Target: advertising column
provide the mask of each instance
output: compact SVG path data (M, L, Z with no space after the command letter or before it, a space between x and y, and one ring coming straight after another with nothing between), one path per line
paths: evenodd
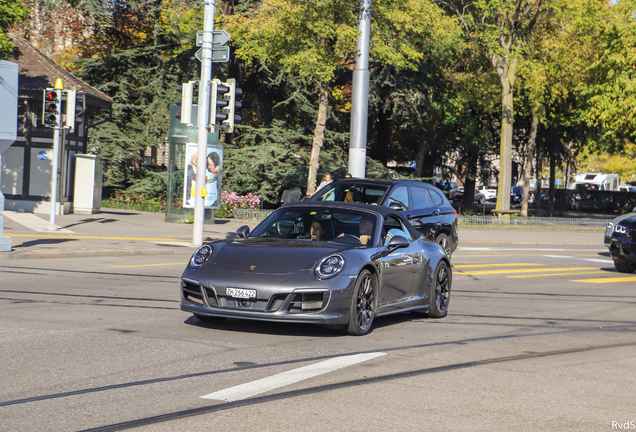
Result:
M2 153L15 142L17 135L18 90L18 65L7 61L0 61L0 79L2 83L0 87L0 100L3 102L0 105L0 167L2 167ZM4 220L2 215L0 215L0 252L6 252L11 251L11 237L4 237ZM0 174L0 213L4 212L4 196L1 191L1 172Z

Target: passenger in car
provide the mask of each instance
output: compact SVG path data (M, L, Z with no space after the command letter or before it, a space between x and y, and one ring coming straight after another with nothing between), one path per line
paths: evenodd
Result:
M371 239L373 231L373 223L370 218L366 217L362 217L359 222L359 228L358 226L359 235L358 237L361 244L364 245L368 245ZM346 235L345 233L341 233L338 237L342 237Z

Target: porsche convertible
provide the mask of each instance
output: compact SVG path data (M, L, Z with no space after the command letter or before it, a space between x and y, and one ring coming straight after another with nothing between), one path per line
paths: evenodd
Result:
M450 260L441 246L424 238L397 212L389 208L364 204L325 202L300 202L283 206L268 217L250 232L247 225L237 229L237 238L204 244L194 253L181 278L181 309L193 314L200 320L209 321L230 318L284 322L320 324L341 329L351 335L363 335L369 332L376 317L407 311L416 315L440 318L447 316L452 280Z

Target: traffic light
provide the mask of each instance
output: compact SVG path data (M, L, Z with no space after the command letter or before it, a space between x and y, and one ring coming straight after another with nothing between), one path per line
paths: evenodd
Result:
M237 101L237 97L241 97L243 93L242 89L236 87L236 80L232 78L227 80L226 85L230 87L229 96L229 103L227 111L227 119L223 123L226 127L227 134L233 132L235 122L239 123L242 119L241 116L236 114L236 110L241 109L243 104L239 101Z
M78 101L76 89L65 90L66 94L66 114L65 118L64 127L68 127L69 133L73 133L75 128L76 124L82 122L81 118L77 118L77 114L84 112L84 99L80 98ZM80 101L82 106L78 106L76 102Z
M60 125L59 120L60 122L61 112L60 101L58 97L58 91L54 89L44 89L43 106L43 125L46 127L50 127L54 128Z
M210 110L209 125L214 129L215 125L220 124L227 119L227 115L222 111L229 105L229 87L225 85L218 79L213 79L211 83L210 94Z
M182 93L182 99L177 100L176 105L181 106L181 113L176 116L180 121L184 124L192 125L192 115L193 95L194 85L195 81L189 81L188 83L184 83L176 89Z
M236 96L242 96L242 90L236 87L236 79L229 79L224 83L217 79L213 79L211 84L210 101L210 114L209 125L213 128L216 124L227 133L233 132L235 122L241 122L241 117L234 114L236 110L242 107L241 102L236 102Z

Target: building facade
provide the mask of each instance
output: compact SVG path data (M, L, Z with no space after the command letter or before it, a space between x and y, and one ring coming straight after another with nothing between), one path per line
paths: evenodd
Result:
M9 34L16 46L12 57L5 60L19 64L18 113L18 136L16 142L7 149L2 156L1 179L1 189L5 197L5 209L37 213L50 213L54 129L43 126L43 102L45 89L54 87L57 79L61 79L65 89L75 89L77 93L77 106L76 123L72 133L67 128L61 129L56 212L60 214L71 213L73 209L75 170L75 155L88 153L90 129L97 124L92 120L97 112L111 110L112 100L108 95L94 88L67 71L29 44L27 40L16 34Z

